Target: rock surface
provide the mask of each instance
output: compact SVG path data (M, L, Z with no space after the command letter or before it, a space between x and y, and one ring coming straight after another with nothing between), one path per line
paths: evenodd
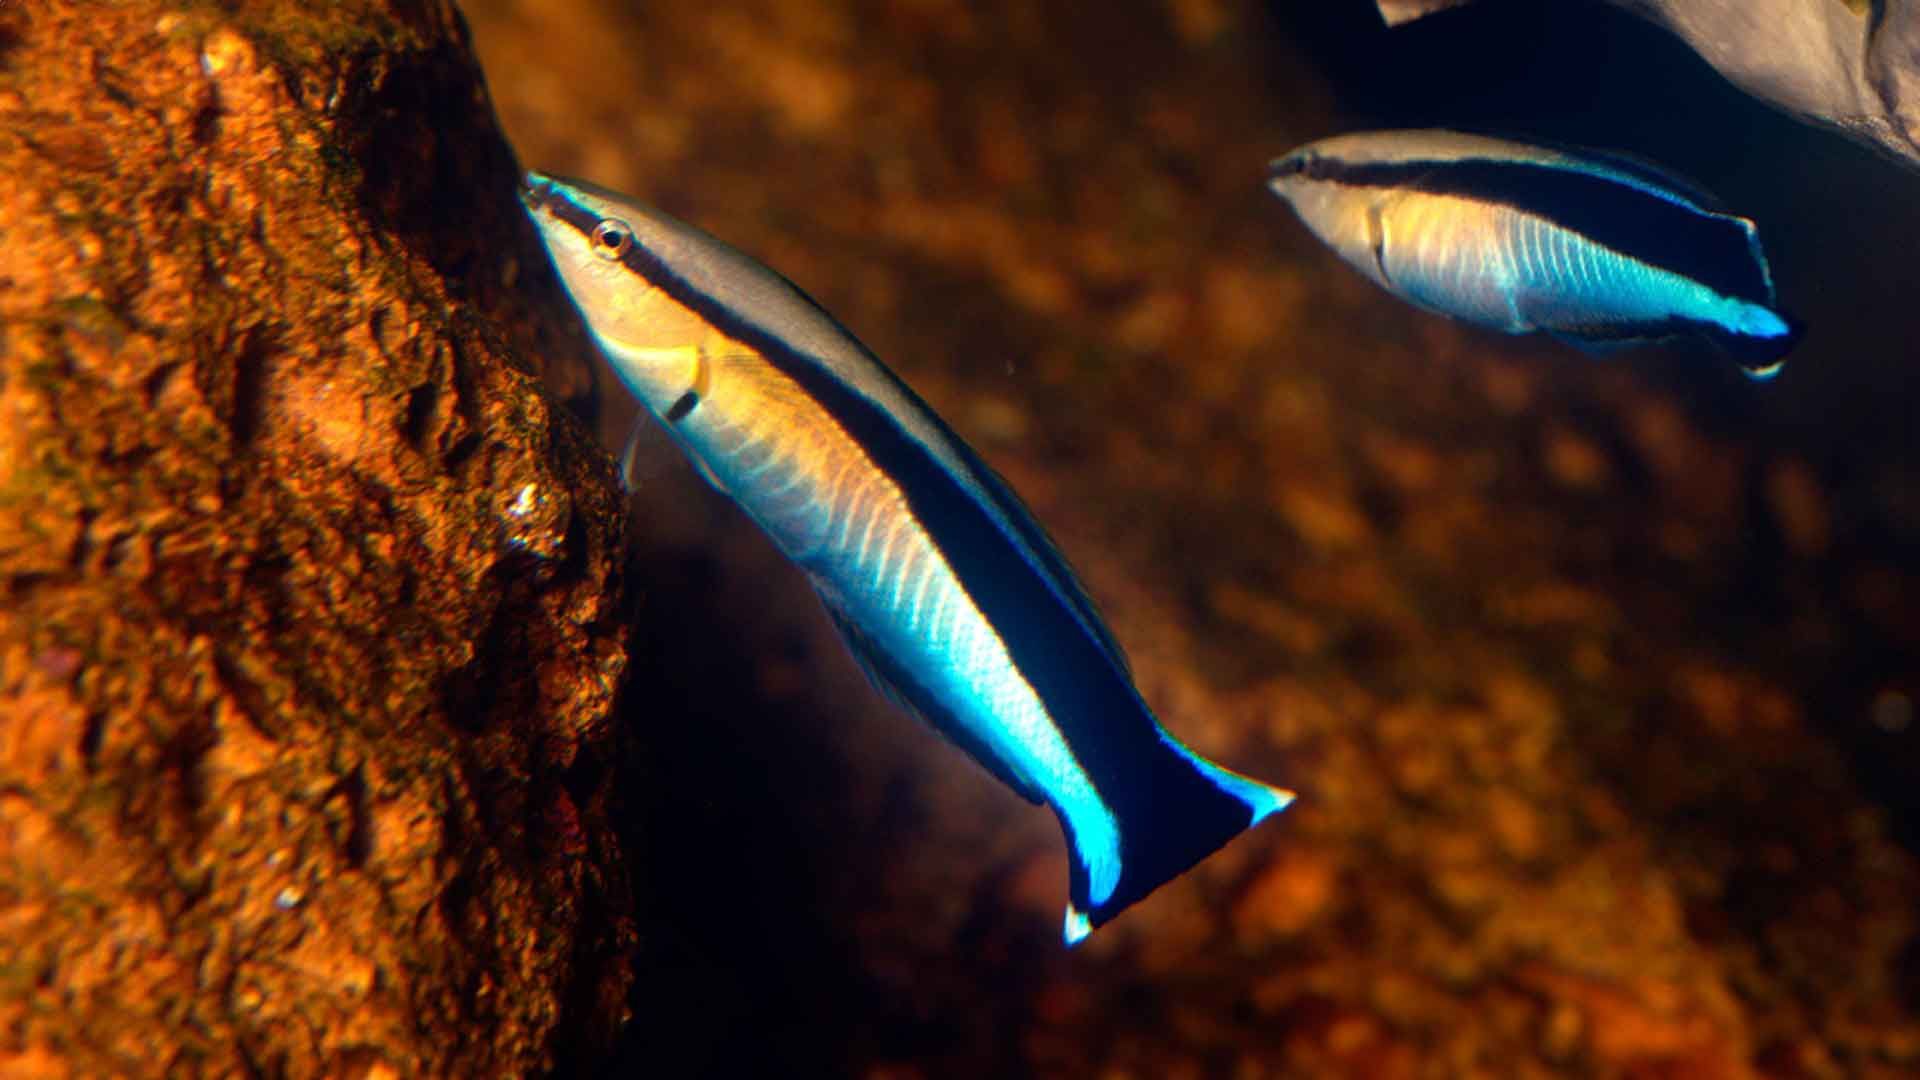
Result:
M617 1026L629 973L628 871L604 835L610 800L608 710L626 656L618 611L622 526L607 456L539 391L543 357L559 374L581 361L577 331L550 331L560 304L512 195L515 172L451 5L377 0L331 5L0 2L0 1076L141 1075L405 1076L518 1074L591 1055Z

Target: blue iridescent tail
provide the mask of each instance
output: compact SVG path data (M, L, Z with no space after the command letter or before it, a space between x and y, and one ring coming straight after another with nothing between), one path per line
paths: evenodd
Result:
M1159 748L1134 782L1109 789L1125 792L1125 797L1107 799L1117 823L1120 840L1121 872L1110 894L1096 901L1089 896L1090 868L1098 854L1085 850L1069 826L1067 830L1073 857L1070 901L1063 926L1064 941L1071 946L1148 894L1201 861L1242 832L1292 803L1295 794L1230 771L1201 757L1162 731Z

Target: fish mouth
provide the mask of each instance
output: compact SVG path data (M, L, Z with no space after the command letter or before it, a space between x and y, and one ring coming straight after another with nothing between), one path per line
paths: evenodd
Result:
M1303 149L1273 160L1269 163L1267 177L1270 182L1282 181L1297 177L1311 178L1313 171L1319 160L1316 155Z
M551 197L551 187L549 178L544 174L534 171L529 171L523 175L518 186L518 196L523 206L530 211L536 211L542 208Z

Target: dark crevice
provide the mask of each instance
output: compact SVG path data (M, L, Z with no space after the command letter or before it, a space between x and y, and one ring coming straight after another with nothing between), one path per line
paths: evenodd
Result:
M245 571L245 587L248 593L259 600L266 616L267 628L276 635L284 633L291 623L287 616L288 600L283 578L293 565L293 559L284 552L269 548L257 552L247 565Z
M347 827L341 839L342 850L350 867L357 870L364 867L370 854L372 845L368 787L362 766L357 766L340 781L336 791L344 800L347 813Z
M93 525L98 516L98 510L83 508L77 512L76 538L68 561L70 570L79 572L85 569L87 561L94 551L96 547L93 532Z
M471 360L456 338L448 341L448 357L452 383L455 396L454 409L467 422L469 427L477 429L485 426L480 410L483 396L478 385Z
M196 723L181 729L163 744L160 750L161 771L170 777L177 807L185 821L192 822L206 805L207 787L203 766L206 755L213 745L215 735L207 725Z
M470 432L458 439L448 450L443 459L443 466L448 473L458 475L483 446L485 441L483 436L478 432Z
M228 416L228 425L237 449L246 449L256 441L264 428L266 393L271 373L271 358L276 349L267 330L255 326L243 337L235 351L231 404Z
M0 71L12 67L11 54L23 44L26 30L26 13L24 4L14 3L0 7Z
M180 371L181 365L177 363L163 363L142 382L143 390L146 401L149 407L155 406L174 378Z
M125 564L132 551L133 545L139 542L139 533L121 533L115 535L106 546L100 562L100 569L104 572L110 574Z
M96 709L88 714L78 745L78 749L84 770L92 774L98 767L99 754L103 745L107 721L107 713Z
M534 650L525 633L526 627L538 622L527 609L534 602L532 578L497 568L491 575L502 597L483 633L479 636L471 661L447 675L441 695L448 721L460 730L474 735L494 728L496 718L510 719L536 715L539 695L534 681L522 674L531 668L526 659ZM509 560L501 565L512 568L518 560Z
M591 570L591 563L586 521L576 508L569 516L564 532L560 559L553 565L545 583L549 587L573 585L586 580Z
M402 428L403 435L409 445L423 454L428 451L430 438L435 434L435 421L441 393L437 384L429 382L415 387L408 393Z
M201 147L209 146L217 140L219 134L220 120L223 111L215 99L210 99L195 111L190 125L190 136L194 144Z

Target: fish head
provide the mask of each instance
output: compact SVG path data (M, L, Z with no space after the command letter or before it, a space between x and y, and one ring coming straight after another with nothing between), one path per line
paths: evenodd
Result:
M1268 185L1275 194L1290 202L1312 182L1321 159L1314 145L1309 145L1295 150L1270 162L1268 170Z
M657 412L668 407L696 381L698 348L714 333L710 324L660 285L672 275L676 259L685 259L691 228L628 197L579 181L529 171L521 183L520 199L543 241L561 281L580 312L596 344L631 390Z
M1271 161L1268 170L1268 188L1291 207L1304 225L1352 266L1384 285L1384 277L1377 265L1377 209L1383 195L1377 190L1341 182L1340 171L1343 159L1330 150L1342 141L1337 138L1310 144Z
M626 325L641 311L634 302L636 294L651 291L651 282L634 257L642 253L643 235L635 222L645 211L630 200L582 182L529 171L522 183L519 197L540 234L562 282L596 335L619 341L639 340L639 328Z

